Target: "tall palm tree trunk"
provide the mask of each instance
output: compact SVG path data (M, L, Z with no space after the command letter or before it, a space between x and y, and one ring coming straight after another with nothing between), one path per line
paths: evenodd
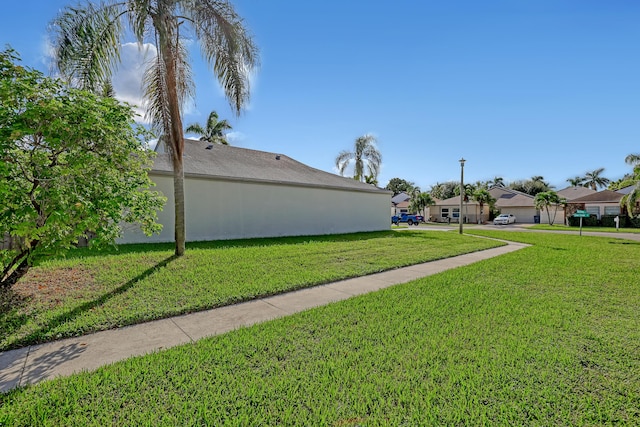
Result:
M184 142L182 130L182 122L179 108L180 106L180 100L177 91L177 80L175 50L171 43L161 33L160 38L161 51L166 70L166 85L170 122L169 142L171 147L172 161L174 176L174 200L175 222L175 256L184 256L185 250L186 233L184 204L185 199L184 188L184 173L183 162Z

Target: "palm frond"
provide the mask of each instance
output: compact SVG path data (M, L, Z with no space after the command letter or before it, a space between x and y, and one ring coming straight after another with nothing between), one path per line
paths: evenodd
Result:
M128 0L127 5L127 15L129 26L138 43L142 44L147 36L154 31L153 28L152 13L154 12L152 0Z
M336 167L341 176L343 176L346 169L351 160L354 159L354 153L344 150L340 152L335 161Z
M205 135L206 133L205 129L203 129L201 125L197 123L193 123L195 124L191 124L185 129L185 133L191 133L199 135Z
M125 12L121 3L110 4L102 3L95 5L89 2L85 7L65 8L51 24L54 35L55 64L61 75L71 83L81 88L91 90L98 90L104 82L108 80L120 59L120 40L123 35L123 28L119 17Z
M158 55L148 62L143 78L143 89L145 101L145 118L149 120L152 126L159 134L170 135L170 127L171 121L167 96L167 87L165 67L161 55Z
M230 3L225 0L188 0L183 2L182 8L186 16L190 21L200 42L202 55L208 63L212 65L213 71L221 85L234 111L238 114L249 99L249 81L250 73L259 65L258 50L253 42L252 37L244 27L242 19L238 16Z

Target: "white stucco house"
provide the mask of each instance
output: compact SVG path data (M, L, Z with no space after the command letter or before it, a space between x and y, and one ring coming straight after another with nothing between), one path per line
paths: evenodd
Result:
M313 168L284 155L186 139L184 156L186 240L192 241L303 235L316 235L385 230L390 228L389 203L392 193L374 186ZM161 144L156 150L158 154L149 176L157 184L155 188L168 198L163 211L158 213L158 220L163 226L162 233L147 237L136 227L126 227L117 243L162 242L174 241L174 217L173 174L169 155Z

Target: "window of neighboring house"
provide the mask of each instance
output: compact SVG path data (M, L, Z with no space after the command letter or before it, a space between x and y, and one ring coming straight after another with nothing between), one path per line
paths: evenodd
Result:
M600 207L598 206L588 206L590 207L586 207L586 211L591 215L595 215L598 218L600 218Z
M406 213L404 214L408 213L408 209L400 209L400 213L403 214L401 213Z
M455 218L459 218L460 216L460 209L458 208L453 208L453 210L452 217Z
M447 208L442 208L441 212L441 216L444 218L447 218L449 215L449 209Z
M604 215L620 215L621 211L620 206L605 206L604 209Z

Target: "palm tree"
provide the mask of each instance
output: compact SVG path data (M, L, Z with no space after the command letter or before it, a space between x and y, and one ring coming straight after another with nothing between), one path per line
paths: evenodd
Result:
M475 190L472 194L472 199L479 203L480 215L478 222L479 224L484 222L483 213L484 215L484 205L488 204L491 208L496 201L492 196L487 189L480 187Z
M625 162L630 165L636 167L636 166L640 166L640 154L630 154L625 158Z
M534 202L536 209L546 209L547 215L549 221L549 225L553 225L556 217L557 211L557 207L561 205L566 205L566 200L560 197L556 192L552 191L547 191L545 192L541 192L535 195ZM549 209L552 205L555 207L553 214L553 218L551 217Z
M573 187L581 186L583 184L584 180L584 178L579 176L575 176L574 178L570 178L566 180L569 184Z
M354 179L363 182L368 175L370 180L377 180L377 176L379 172L382 160L381 154L375 146L376 140L373 135L367 134L356 139L353 152L346 150L341 151L337 157L335 163L340 175L344 176L344 173L348 165L353 161L354 163ZM365 167L367 168L369 174L365 174Z
M626 208L628 214L632 219L637 212L637 206L640 201L640 154L629 154L625 159L626 163L631 165L634 167L633 172L629 180L634 187L631 192L625 194L621 200L620 205Z
M205 127L203 128L200 124L196 123L190 125L185 129L185 133L191 133L200 135L200 141L225 145L229 145L226 135L222 132L232 129L231 125L229 124L227 120L218 120L219 117L216 111L212 111L209 116Z
M426 218L425 210L426 208L435 204L435 202L429 193L417 191L413 193L410 201L409 210L412 212L418 212L422 214L422 216Z
M496 176L493 180L488 181L488 185L490 189L493 188L503 188L505 187L504 178Z
M184 144L181 106L194 93L186 46L181 37L180 29L189 28L189 38L199 41L204 59L212 65L213 73L221 84L234 111L239 114L249 95L249 74L258 64L258 51L241 20L228 0L106 0L97 4L89 2L64 9L54 21L56 64L62 76L83 89L97 90L109 79L118 63L121 43L126 35L133 34L140 46L146 42L154 43L159 53L148 65L143 82L147 109L146 114L157 131L163 135L171 156L174 175L175 227L176 255L183 255L185 247L184 190L183 152Z
M584 176L582 185L585 187L589 187L596 191L597 191L598 187L604 187L611 181L607 178L600 175L604 172L604 168L600 168L595 170L588 172Z

